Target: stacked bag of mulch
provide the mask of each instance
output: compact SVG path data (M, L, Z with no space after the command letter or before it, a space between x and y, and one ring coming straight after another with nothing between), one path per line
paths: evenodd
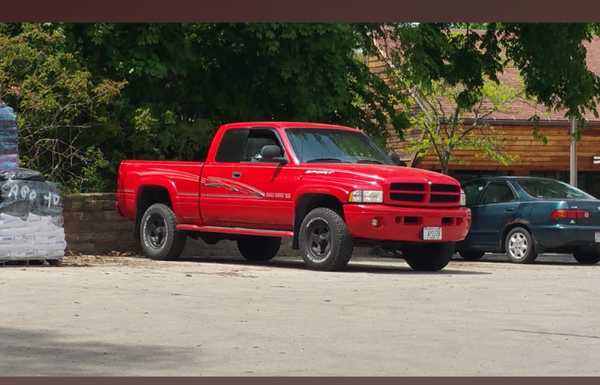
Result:
M17 134L16 117L12 108L0 101L0 169L12 169L16 168L17 164L18 149L17 148Z
M47 181L39 172L16 167L17 161L17 134L15 116L12 110L4 105L0 104L0 262L20 260L46 260L52 263L62 260L66 246L63 222L63 209L61 196L57 185Z

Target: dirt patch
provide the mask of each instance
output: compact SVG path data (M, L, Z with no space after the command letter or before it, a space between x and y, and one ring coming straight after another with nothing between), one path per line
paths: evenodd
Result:
M155 262L134 253L113 252L106 255L96 255L70 254L65 256L62 262L62 266L79 267L89 267L101 265L139 266L145 266Z

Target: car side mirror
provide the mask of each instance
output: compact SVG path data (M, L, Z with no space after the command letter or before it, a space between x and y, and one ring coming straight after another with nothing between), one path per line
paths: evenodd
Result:
M389 154L389 156L393 163L398 166L407 166L406 162L402 160L399 154L395 152L393 152Z
M282 164L287 163L287 159L283 156L282 150L279 146L275 145L266 145L261 148L260 154L261 156L261 162L276 162Z

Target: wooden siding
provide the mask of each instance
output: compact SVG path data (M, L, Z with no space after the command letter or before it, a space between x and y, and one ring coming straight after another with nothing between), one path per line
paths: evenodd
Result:
M455 151L455 158L450 164L450 170L510 170L520 173L527 171L540 170L565 171L569 170L569 128L567 121L563 127L539 127L538 132L545 136L548 140L546 144L534 137L532 126L495 126L494 131L502 143L504 152L514 157L514 161L509 166L503 166L492 160L487 159L476 151L468 150ZM582 137L578 144L578 171L600 171L600 165L593 165L592 157L600 154L600 128L585 128ZM430 169L439 169L439 164L436 157L432 154L428 154L412 166ZM396 137L391 137L388 142L389 149L405 154L405 143Z

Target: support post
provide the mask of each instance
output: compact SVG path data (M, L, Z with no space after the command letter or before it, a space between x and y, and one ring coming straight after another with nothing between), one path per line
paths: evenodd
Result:
M577 122L575 116L570 118L571 123L570 132L570 184L576 188L578 183L577 174L577 145L576 136Z

